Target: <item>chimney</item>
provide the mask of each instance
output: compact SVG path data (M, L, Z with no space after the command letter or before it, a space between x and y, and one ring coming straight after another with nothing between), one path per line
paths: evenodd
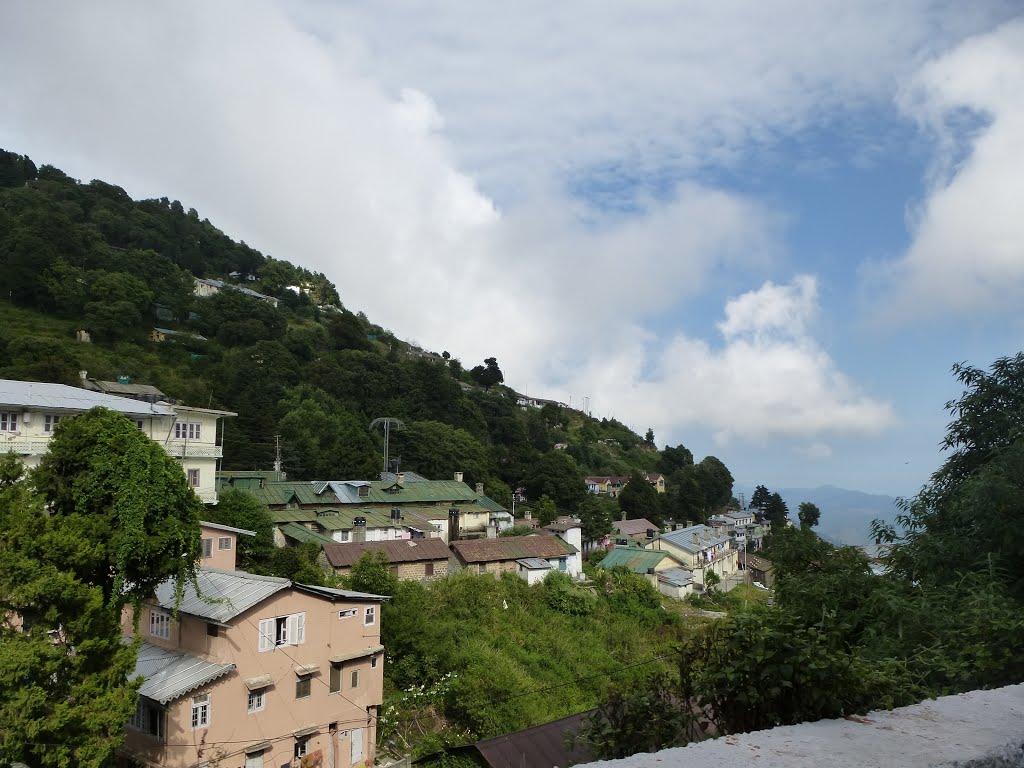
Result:
M486 529L486 538L493 539L498 537L498 533L496 524L490 522Z
M704 530L704 538L705 542L710 542L711 538L710 529L706 528Z
M694 545L699 545L700 541L698 532L694 532L692 535L692 540Z
M358 516L353 519L353 529L352 534L353 542L366 542L366 526L367 522L365 517Z
M475 485L477 495L484 495L484 484L481 482L477 482Z
M685 527L688 528L692 527L692 523L691 521L687 519L685 522Z
M87 380L88 376L87 375L87 371L85 370L80 370L79 372L79 376L82 381Z
M449 508L449 541L455 541L459 539L460 531L460 510L456 507Z
M532 512L528 509L526 509L524 513L524 519L527 520L531 520L532 518Z
M396 475L396 482L401 485L405 483L405 472L397 472Z
M648 528L646 532L648 540L649 539L654 539L656 533L655 529L652 529Z
M454 481L457 482L463 482L463 474L465 474L461 471L458 471L454 472Z

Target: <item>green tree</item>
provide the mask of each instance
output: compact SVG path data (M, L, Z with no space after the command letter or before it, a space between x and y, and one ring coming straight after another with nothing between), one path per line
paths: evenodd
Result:
M363 553L353 566L348 577L348 583L351 589L372 594L391 596L397 591L398 579L391 569L389 560L383 552L372 552L368 551Z
M204 509L205 520L256 532L256 536L240 535L237 541L237 566L242 570L266 567L275 549L273 536L274 524L270 511L256 496L246 490L233 488L226 488L218 493L218 503Z
M767 509L771 496L770 491L763 485L757 485L749 503L749 507L763 513Z
M804 501L800 503L798 507L798 517L801 528L811 528L819 524L821 512L819 508L814 503Z
M415 421L406 425L406 429L391 434L391 456L401 456L402 466L431 479L451 479L456 471L462 471L466 483L487 482L489 475L489 460L486 448L466 431L437 421Z
M652 428L648 428L644 440L644 446L651 448L656 448L655 440L655 436L654 432Z
M85 582L63 566L60 555L89 557L88 549L99 544L91 537L84 539L64 529L61 518L47 516L40 498L29 491L28 481L13 482L22 467L12 453L0 461L0 603L0 691L0 765L19 761L32 765L97 768L108 765L124 737L124 724L134 710L139 682L127 682L136 662L137 646L123 643L119 606L108 604L102 586Z
M544 495L549 496L559 508L571 512L575 511L587 495L583 472L572 457L564 451L551 451L542 455L532 466L528 472L525 482L525 487L529 498L536 499Z
M708 456L695 466L696 474L696 479L703 493L706 510L710 512L725 506L732 500L733 477L725 465L720 460L713 456Z
M788 506L779 493L775 492L770 495L769 500L765 508L764 513L767 520L771 526L773 534L785 527L788 519Z
M658 462L657 469L667 476L685 467L692 466L694 463L692 452L683 445L680 444L674 447L666 446L662 452Z
M131 420L119 413L98 407L86 413L60 421L39 466L32 472L32 480L60 529L52 544L54 556L83 583L100 587L108 604L116 607L148 597L164 581L173 577L182 585L194 577L200 538L199 520L203 505L188 484L180 466L155 442L144 435Z
M504 377L495 357L485 359L484 365L475 366L470 372L471 378L487 390L493 385L503 383Z
M553 500L546 495L542 495L534 504L534 514L539 521L541 526L547 526L554 522L558 516L558 510Z
M153 294L144 282L134 275L123 272L91 272L88 276L90 301L84 305L85 321L91 331L109 339L123 338L141 329L144 317L148 312L153 299Z
M693 464L684 466L677 470L666 479L665 509L666 515L678 522L690 521L703 522L707 517L704 508L704 495L697 479L697 470Z
M285 413L277 426L286 450L285 456L288 469L296 479L372 478L382 469L378 451L366 427L351 413L342 407L330 395L307 384L302 384L292 390L282 403Z
M581 521L582 531L582 536L585 541L595 541L612 532L612 524L614 516L618 513L619 509L615 500L594 495L588 495L586 499L579 505L578 512Z
M634 470L630 476L629 481L619 494L618 501L620 508L625 514L627 519L638 519L645 518L660 526L662 522L662 507L660 497L656 490L640 472Z

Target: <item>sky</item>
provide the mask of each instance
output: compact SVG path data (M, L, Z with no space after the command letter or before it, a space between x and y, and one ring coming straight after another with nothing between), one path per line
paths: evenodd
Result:
M0 4L0 145L78 177L118 183L135 198L170 197L262 252L326 274L337 285L344 304L404 338L474 365L494 355L514 389L588 408L667 443L723 459L738 481L781 487L832 485L891 495L913 495L943 460L939 448L948 418L942 406L961 391L949 370L959 360L981 367L1024 348L1024 151L1024 4L1002 0L838 0L757 2L680 0L471 2L274 0L80 3L44 1Z

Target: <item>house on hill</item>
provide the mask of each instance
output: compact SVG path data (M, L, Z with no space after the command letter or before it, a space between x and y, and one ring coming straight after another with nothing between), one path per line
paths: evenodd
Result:
M633 546L615 546L601 561L599 567L609 569L616 567L624 567L633 572L647 577L660 592L674 599L682 599L687 595L693 593L695 582L692 571L678 558L668 551L647 549Z
M627 544L638 544L642 545L654 539L660 532L660 527L645 518L613 521L612 526L614 533L614 538L617 545L623 542Z
M175 403L154 385L133 383L128 376L119 376L117 381L106 381L88 377L87 371L83 370L79 372L81 387L88 390L137 400L150 403L164 402L170 404Z
M387 558L392 570L399 579L426 582L447 575L449 571L449 561L453 555L448 546L439 538L340 544L336 543L324 544L320 560L321 565L338 575L346 575L365 552L381 553Z
M558 536L552 535L529 535L514 537L455 541L450 545L460 565L475 573L490 573L497 576L503 573L516 573L528 581L529 571L534 571L536 563L521 563L520 561L536 559L546 561L552 570L557 570L576 578L583 573L579 550Z
M203 764L218 756L216 745L229 745L220 764L249 767L290 765L303 758L314 763L345 767L370 765L375 757L376 717L383 698L383 648L380 643L380 605L387 597L301 584L284 579L237 572L229 559L217 561L228 567L210 568L205 557L200 562L196 587L187 584L180 606L175 603L175 584L168 580L140 607L139 628L141 643L134 676L143 678L136 709L127 726L120 757L143 765L182 768ZM214 556L234 552L237 535L247 531L203 523L204 543L210 537ZM127 607L121 622L126 636L133 635L133 607Z
M218 427L222 419L238 415L233 412L199 408L161 402L154 403L61 384L0 380L0 453L14 451L29 468L37 466L46 452L54 430L61 420L90 410L95 407L103 407L123 414L181 465L189 484L204 503L215 504L217 500L215 477L223 454Z
M695 582L704 585L707 572L713 572L721 578L733 574L738 570L737 553L730 545L729 537L720 533L705 525L700 524L657 535L645 548L668 552L674 556L688 569L693 572Z

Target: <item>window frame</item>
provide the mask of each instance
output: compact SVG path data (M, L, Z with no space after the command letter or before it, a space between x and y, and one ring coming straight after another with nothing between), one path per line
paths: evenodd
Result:
M247 702L247 714L253 714L259 712L265 709L266 703L267 687L261 687L248 691Z
M355 668L350 671L350 690L355 690L359 688L360 675L359 674L360 670L357 668Z
M434 561L429 561L424 564L424 575L429 577L434 575Z
M364 626L372 626L376 624L376 606L373 605L365 607L364 618Z
M141 696L137 700L136 708L130 717L127 724L133 729L149 736L153 736L161 742L165 742L166 736L166 710L153 701Z
M196 488L201 485L200 472L200 468L187 468L186 471L187 482L191 487Z
M295 741L294 754L294 758L300 758L308 755L309 749L310 737L296 737Z
M180 440L201 440L201 422L180 422L176 421L174 425L175 435L175 439Z
M342 684L343 664L339 662L331 663L331 667L329 677L329 693L339 693L342 688Z
M212 557L213 545L213 537L204 537L201 541L201 559L207 559Z
M212 700L209 692L194 695L191 698L191 728L194 730L201 728L208 728L211 721Z
M310 697L312 693L312 674L306 674L304 675L298 675L296 679L295 698L297 700L305 699Z
M223 536L218 538L218 551L228 551L232 549L232 540L230 536Z
M258 633L258 652L264 652L271 651L279 647L291 645L302 645L305 641L305 611L297 613L260 619L257 627Z
M44 414L44 422L43 429L46 434L52 434L56 426L62 419L67 417L68 414Z
M172 620L172 614L164 609L156 607L150 607L149 611L149 636L165 640L169 640Z
M15 411L0 411L0 433L4 432L9 433L14 433L18 432L19 416L21 415Z

